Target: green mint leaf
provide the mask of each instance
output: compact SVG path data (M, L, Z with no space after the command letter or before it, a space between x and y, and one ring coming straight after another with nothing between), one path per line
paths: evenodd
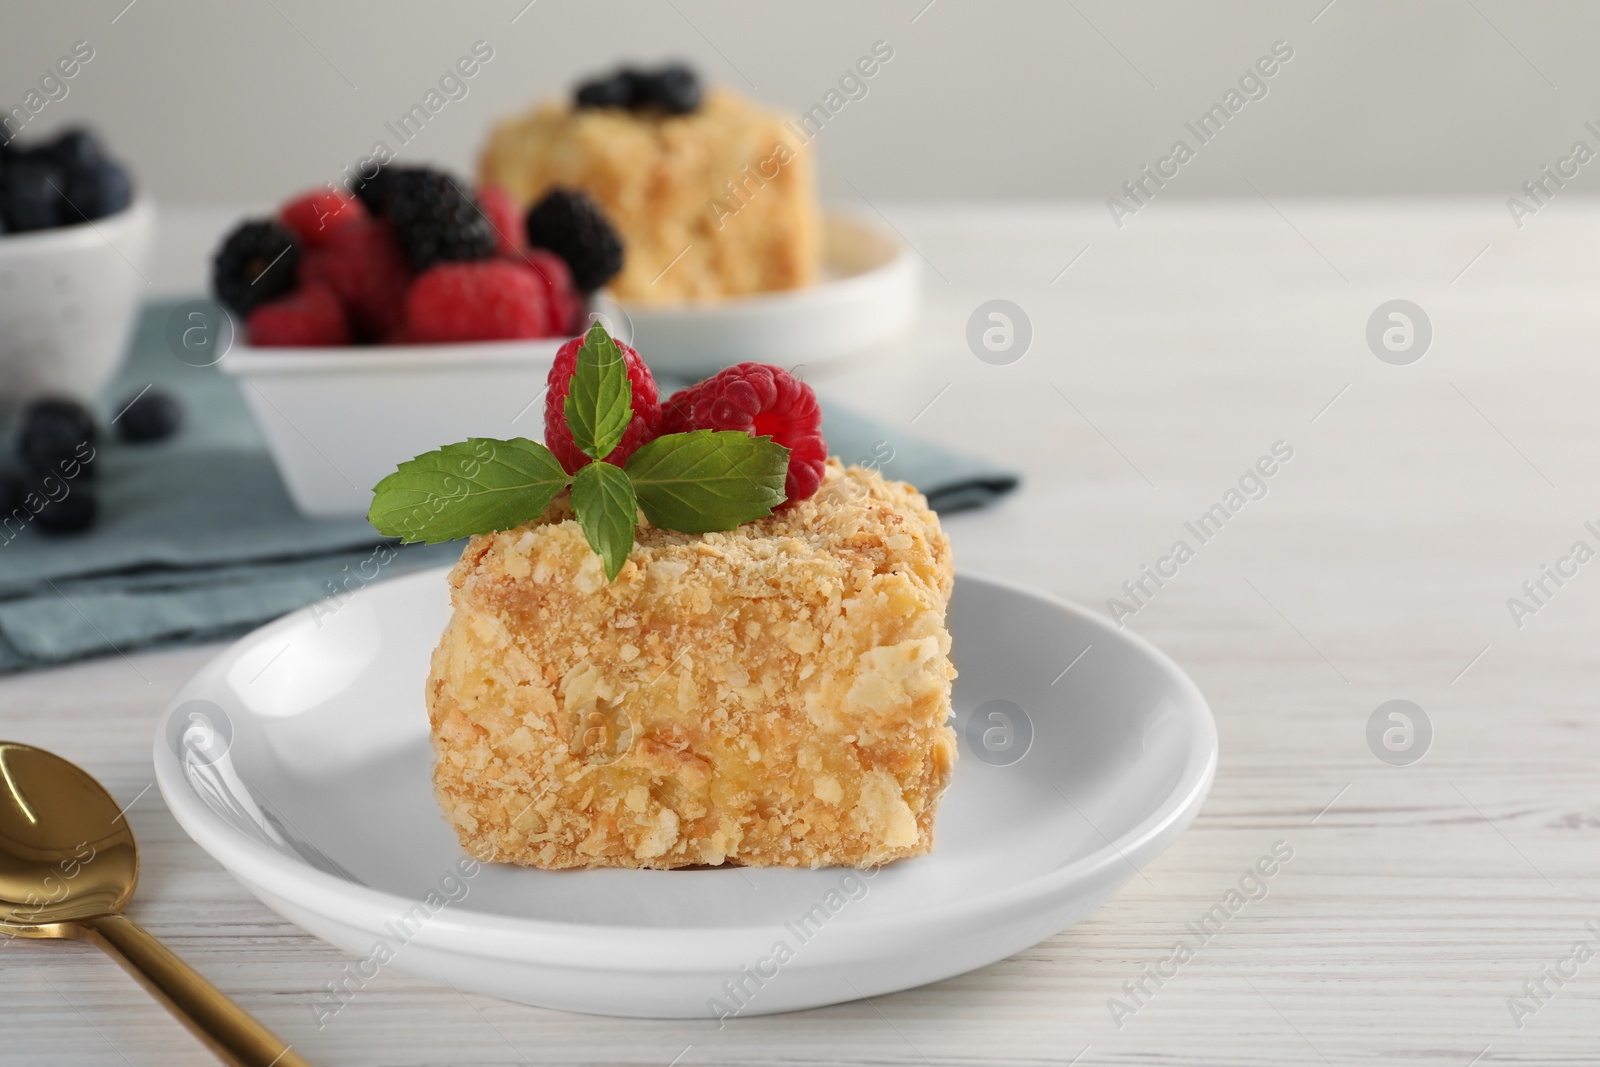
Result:
M633 487L625 470L608 463L594 462L581 468L573 480L571 499L577 519L589 545L602 559L607 580L616 579L633 545L638 510Z
M636 451L625 464L640 506L653 526L682 532L697 533L731 529L744 522L767 515L784 500L789 450L766 437L752 437L740 431L697 431L659 436Z
M474 438L417 456L377 483L367 519L381 533L410 542L436 543L509 528L539 517L557 493L572 480L546 446L521 438L506 440Z
M593 459L603 459L617 447L632 418L631 387L621 349L597 321L588 331L578 352L575 370L565 404L565 414L574 442L580 450Z

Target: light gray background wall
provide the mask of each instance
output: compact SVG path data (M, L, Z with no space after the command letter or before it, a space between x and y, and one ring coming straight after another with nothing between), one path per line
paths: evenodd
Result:
M1584 136L1583 120L1600 120L1600 3L1499 0L1226 0L1214 3L1124 3L1102 0L813 0L778 3L737 0L494 0L440 3L306 0L109 0L0 3L0 101L11 108L75 40L89 40L96 56L28 128L39 131L84 119L100 127L163 201L270 201L333 176L380 137L396 143L385 129L481 38L495 57L402 153L468 171L490 120L543 96L565 92L576 76L622 58L688 57L713 80L731 83L794 112L814 104L876 39L891 43L895 57L828 126L820 142L825 194L900 198L1106 196L1185 133L1181 125L1213 103L1278 39L1293 46L1294 57L1163 195L1251 195L1245 178L1269 194L1485 193L1505 196ZM1600 188L1599 164L1582 171L1574 186Z

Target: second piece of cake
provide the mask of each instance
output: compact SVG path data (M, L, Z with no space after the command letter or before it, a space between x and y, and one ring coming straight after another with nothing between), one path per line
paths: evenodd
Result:
M481 158L480 181L504 188L525 207L556 186L584 191L599 203L625 240L624 266L610 286L620 300L651 305L691 302L798 287L816 281L820 258L819 218L811 153L777 115L727 90L711 90L688 111L679 114L653 106L584 106L554 101L496 127Z

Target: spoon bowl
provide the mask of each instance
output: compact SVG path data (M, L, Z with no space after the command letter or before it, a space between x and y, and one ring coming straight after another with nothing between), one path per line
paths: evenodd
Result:
M311 1067L305 1060L121 912L131 898L138 878L138 850L130 826L113 798L88 772L49 752L22 744L0 741L0 933L23 937L74 939L97 945L131 973L223 1061L235 1067Z
M132 895L138 878L137 850L132 833L115 799L90 775L69 762L43 750L8 742L0 744L0 929L22 936L74 936L57 929L63 924L122 911Z

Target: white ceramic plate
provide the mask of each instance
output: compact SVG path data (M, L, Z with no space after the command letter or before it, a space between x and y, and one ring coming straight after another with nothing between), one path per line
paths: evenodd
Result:
M789 366L824 364L851 357L906 330L916 312L920 271L916 255L896 234L875 221L838 214L824 214L822 235L823 277L817 284L806 288L665 309L623 304L628 323L619 324L656 373L697 379L737 362L752 360Z
M666 872L615 870L549 872L468 862L431 796L432 755L422 695L429 657L449 612L444 571L430 571L371 586L339 606L317 605L263 627L219 655L184 686L165 715L153 749L157 778L167 804L186 831L272 909L354 955L351 981L370 981L384 965L513 1001L598 1014L688 1018L794 1010L890 992L949 977L1009 956L1081 919L1188 827L1209 789L1216 761L1216 728L1203 697L1183 672L1155 648L1073 606L983 578L960 577L951 608L961 760L939 812L934 853L877 871L722 868Z

